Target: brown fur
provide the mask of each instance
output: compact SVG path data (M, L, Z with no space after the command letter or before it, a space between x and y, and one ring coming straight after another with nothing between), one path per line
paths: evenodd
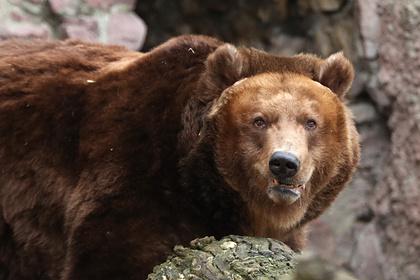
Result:
M75 42L8 41L0 44L0 269L3 279L145 279L152 267L165 259L175 244L185 244L195 238L208 235L246 234L278 238L298 250L303 246L303 229L306 223L320 214L333 200L349 179L358 161L357 135L350 115L340 99L350 86L353 75L351 64L341 56L325 61L314 56L277 57L252 49L239 49L211 38L200 36L184 36L173 39L145 54L132 53L122 48ZM292 134L302 157L310 158L308 168L314 170L305 192L299 201L289 206L269 200L264 187L269 176L264 167L271 150L288 131ZM283 114L293 118L315 106L323 124L316 136L307 136L294 121L275 121L277 129L267 130L266 136L252 132L238 124L246 123L248 111L253 108L249 102L259 103L261 110L278 120ZM288 92L290 98L286 106L279 92Z

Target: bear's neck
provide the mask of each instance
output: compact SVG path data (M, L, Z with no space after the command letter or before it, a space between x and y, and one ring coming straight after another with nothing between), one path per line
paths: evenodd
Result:
M206 143L200 143L195 146L186 158L183 159L180 164L182 176L182 190L190 203L193 201L192 210L197 219L203 222L208 229L208 233L218 237L230 234L243 234L248 220L244 213L246 213L245 205L238 194L228 186L219 173L216 166L211 145L206 140Z

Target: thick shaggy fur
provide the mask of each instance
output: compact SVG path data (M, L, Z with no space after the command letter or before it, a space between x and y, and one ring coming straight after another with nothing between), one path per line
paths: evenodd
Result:
M274 237L287 242L296 250L302 247L303 226L318 215L331 203L350 177L358 161L357 134L343 104L337 96L329 101L335 109L330 115L340 127L327 137L331 143L326 165L321 168L301 208L295 210L302 214L285 226L271 225L253 209L260 209L231 184L235 176L226 171L222 157L217 156L233 142L219 111L226 111L221 93L241 79L268 72L277 74L296 73L296 78L318 81L341 97L347 91L353 77L352 68L342 56L324 60L308 55L277 57L252 49L238 49L211 38L200 36L184 36L173 39L145 54L130 52L122 48L75 42L8 41L0 44L0 279L61 279L66 280L99 279L145 279L153 266L164 260L176 244L185 244L195 238L207 235L250 234ZM275 83L275 79L265 77L260 83ZM273 212L270 217L283 216L288 214ZM228 146L219 145L225 140Z

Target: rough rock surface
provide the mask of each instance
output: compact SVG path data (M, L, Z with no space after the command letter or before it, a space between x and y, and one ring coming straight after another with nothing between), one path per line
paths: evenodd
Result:
M385 259L384 279L419 279L420 275L419 259L420 255L420 59L420 1L411 1L407 0L399 1L386 0L380 1L377 8L382 27L378 42L379 47L379 55L377 60L378 74L378 87L374 90L379 91L391 101L388 108L389 116L387 124L391 132L391 153L383 171L383 178L375 189L374 198L371 203L376 215L374 222L378 230Z
M306 255L296 257L297 263L296 268L293 276L293 280L357 280L353 276L343 269L336 266L329 262L328 262L317 256L312 254L304 254Z
M238 236L231 235L219 240L209 237L198 239L191 242L191 247L175 246L174 255L170 256L167 261L155 267L153 272L148 276L148 280L272 280L357 280L347 272L328 262L312 254L298 255L283 243L272 239Z
M358 41L358 34L353 32L353 8L350 1L338 0L307 0L291 1L283 0L269 1L252 0L248 1L236 0L229 1L221 0L204 0L199 2L192 0L173 1L169 0L149 1L139 1L136 10L139 15L146 21L153 32L149 33L145 46L146 50L175 35L186 33L194 33L205 34L218 37L225 41L263 48L275 53L285 53L285 49L290 54L302 51L314 52L326 56L336 50L344 50L346 55L356 59L356 45Z
M295 266L295 253L289 248L281 242L271 239L236 236L229 236L217 241L213 237L209 237L195 240L191 243L191 248L180 246L175 247L173 256L168 259L165 263L155 267L153 273L149 275L148 280L160 280L164 279L169 280L181 279L194 280L200 279L205 280L211 280L220 279L226 280L257 279L262 280L279 279L286 279L285 277L292 273Z
M98 42L122 45L134 50L141 49L143 45L147 31L146 25L141 18L136 15L133 11L135 4L135 0L108 0L104 1L94 0L59 0L37 1L0 0L0 40L14 37L37 38L47 39L48 38L55 38L62 39L67 38L78 39L91 42Z

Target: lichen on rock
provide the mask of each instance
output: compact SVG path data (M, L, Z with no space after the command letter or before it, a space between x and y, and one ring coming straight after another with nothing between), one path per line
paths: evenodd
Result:
M262 238L238 236L231 235L218 240L213 237L207 237L195 240L191 242L191 247L176 246L174 250L174 254L164 263L155 267L153 273L148 276L148 280L160 280L164 279L168 280L183 279L189 280L204 279L236 280L249 279L265 280L284 279L289 279L294 270L296 263L295 259L296 255L291 249L281 242L267 238Z

